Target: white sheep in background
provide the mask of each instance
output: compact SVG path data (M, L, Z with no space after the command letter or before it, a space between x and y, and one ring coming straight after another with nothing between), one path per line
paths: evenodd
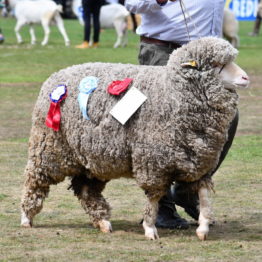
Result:
M33 24L41 23L44 30L44 38L41 44L44 46L48 43L50 31L49 25L54 22L57 26L64 39L66 46L69 46L70 42L64 27L64 24L60 12L62 12L62 6L58 5L54 2L50 0L39 0L35 1L29 0L9 0L10 7L15 10L15 15L17 22L15 27L15 31L18 43L22 43L22 38L19 32L22 27L27 24L29 25L30 29L29 31L31 36L31 44L36 44L36 39Z
M230 9L226 8L224 9L223 26L223 35L236 49L239 45L239 38L238 34L239 30L239 23L235 16L235 15Z
M100 26L105 29L108 28L115 28L117 35L117 40L114 45L114 49L120 46L126 46L128 41L128 34L127 36L128 28L127 19L129 15L129 13L125 7L123 5L119 4L110 4L108 5L104 5L101 7L100 16ZM83 18L83 13L81 0L73 0L73 10L74 14L78 17L80 24L84 25Z

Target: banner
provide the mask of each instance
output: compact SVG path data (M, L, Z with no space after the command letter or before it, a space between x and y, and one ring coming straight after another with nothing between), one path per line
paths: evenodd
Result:
M246 20L248 21L255 20L257 13L258 0L226 0L225 6L231 9L235 14L238 20Z

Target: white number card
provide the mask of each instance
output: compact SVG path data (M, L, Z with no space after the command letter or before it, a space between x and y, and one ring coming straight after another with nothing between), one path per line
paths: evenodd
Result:
M133 115L142 104L146 101L147 97L140 91L136 88L132 87L124 96L112 109L109 113L116 119L123 125L124 125L129 118Z

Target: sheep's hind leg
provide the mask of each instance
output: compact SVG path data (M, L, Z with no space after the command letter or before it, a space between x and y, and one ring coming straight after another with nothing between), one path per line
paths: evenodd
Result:
M75 176L72 180L71 188L73 189L74 193L79 199L82 206L86 212L90 217L92 221L94 226L100 229L103 233L108 233L112 232L112 227L109 221L111 208L104 198L101 193L105 187L105 186L108 181L102 181L95 178L90 179L84 174L77 176Z
M30 170L29 168L26 168L26 179L24 189L24 193L22 197L21 209L21 226L26 227L32 227L33 223L33 217L40 212L43 206L43 202L45 198L48 195L49 191L50 185L54 183L51 178L50 178L39 172L39 173L31 171Z
M58 28L64 39L66 47L67 46L71 45L70 44L70 41L67 34L65 30L63 21L60 15L61 14L56 14L54 18L56 22Z
M206 240L209 230L209 225L212 218L212 215L211 202L209 198L209 191L207 188L201 187L198 193L199 195L200 210L199 221L199 225L196 231L196 233L199 239L202 240Z
M44 18L44 20L43 18L41 22L44 32L44 38L41 44L43 46L44 46L48 43L50 31L49 24L49 20L48 18Z
M29 30L31 37L31 44L34 45L35 45L36 41L36 39L34 29L32 25L30 25L30 29Z

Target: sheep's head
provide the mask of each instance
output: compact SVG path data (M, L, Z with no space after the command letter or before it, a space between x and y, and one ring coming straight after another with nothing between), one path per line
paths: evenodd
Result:
M244 88L248 87L249 79L246 73L238 66L233 62L239 52L227 41L219 38L211 37L205 37L200 39L195 40L173 52L170 57L167 66L173 70L179 71L179 74L189 79L197 79L199 80L205 76L216 78L220 80L226 89L234 89L240 87Z

